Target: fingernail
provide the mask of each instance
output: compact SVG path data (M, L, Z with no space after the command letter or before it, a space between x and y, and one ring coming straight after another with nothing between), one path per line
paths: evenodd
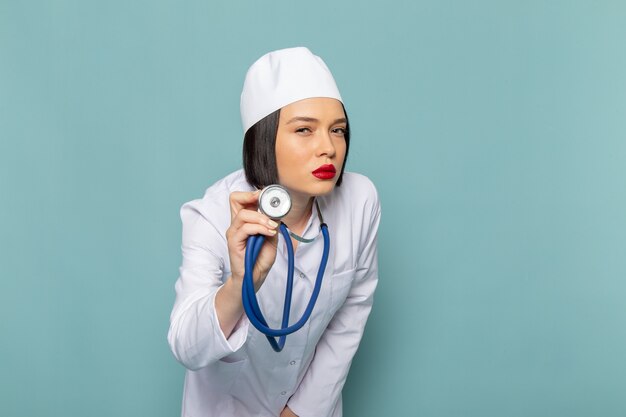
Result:
M268 229L268 231L272 234L274 235L278 232L274 229Z
M278 225L278 223L277 223L270 219L269 221L268 219L268 225L273 228L276 228Z

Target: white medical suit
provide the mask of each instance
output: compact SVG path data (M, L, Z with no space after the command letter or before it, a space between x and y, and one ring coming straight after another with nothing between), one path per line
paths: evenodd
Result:
M317 199L331 238L330 254L320 294L310 319L300 330L288 336L282 353L273 351L265 336L252 326L244 314L227 339L221 331L214 304L216 292L230 275L230 264L225 233L231 222L229 196L232 191L254 191L246 179L242 169L220 180L208 189L203 198L186 203L181 207L182 231L182 264L176 286L176 300L171 314L168 340L175 358L187 368L184 388L182 417L189 417L277 417L286 405L300 417L342 417L341 392L353 357L360 342L371 307L378 278L377 249L377 233L380 216L380 207L377 192L370 180L360 174L344 172L342 184L330 193ZM316 238L312 243L300 243L296 250L293 296L290 325L299 319L308 303L321 261L323 245L317 209L313 204L313 211L303 234L305 238ZM270 327L280 327L287 274L287 251L280 233L276 260L257 296L262 311Z

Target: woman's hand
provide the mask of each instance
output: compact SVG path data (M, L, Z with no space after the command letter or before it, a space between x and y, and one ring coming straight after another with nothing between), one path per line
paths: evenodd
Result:
M259 234L265 235L266 239L257 259L253 272L253 280L256 291L260 288L276 258L277 234L276 228L278 225L267 217L257 211L257 206L259 191L255 192L234 192L230 194L231 224L226 233L231 269L231 276L217 292L215 300L215 307L220 327L226 338L230 336L236 324L244 312L242 301L242 287L245 268L244 262L247 240L249 236Z
M299 417L287 406L285 406L279 417Z
M256 292L261 287L276 258L277 234L278 224L270 219L265 215L257 211L259 191L253 192L234 192L230 194L231 224L226 232L231 268L231 278L238 283L242 283L245 269L244 263L247 240L249 236L259 234L265 235L266 239L257 259L253 272L253 278Z

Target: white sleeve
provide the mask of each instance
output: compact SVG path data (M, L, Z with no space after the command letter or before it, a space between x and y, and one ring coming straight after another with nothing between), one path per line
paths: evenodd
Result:
M377 243L377 234L380 217L380 206L376 198L371 219L371 226L358 262L355 279L344 303L334 316L317 344L314 357L300 385L288 402L289 408L300 417L341 416L341 393L353 358L362 337L365 325L372 307L374 293L378 280Z
M214 304L216 292L223 285L224 261L224 254L227 249L225 237L202 214L195 201L183 205L180 211L183 229L182 234L182 264L180 268L180 275L175 285L176 299L170 318L170 326L168 334L168 341L175 358L188 369L197 370L238 350L246 340L249 323L245 315L236 325L228 340L221 330Z

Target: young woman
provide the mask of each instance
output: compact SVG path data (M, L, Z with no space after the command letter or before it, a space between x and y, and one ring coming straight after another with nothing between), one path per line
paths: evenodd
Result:
M324 62L304 47L274 51L260 58L248 70L241 98L241 111L244 130L244 169L232 173L208 188L203 198L186 203L180 208L183 226L181 275L176 283L176 300L171 316L168 340L175 357L187 368L182 413L184 417L217 416L261 416L340 417L342 413L341 392L371 309L378 278L377 255L377 233L380 216L380 207L375 187L365 176L343 171L351 140L348 119L334 79ZM320 230L322 223L326 223L330 237L330 252L317 302L308 321L301 329L288 336L283 351L275 352L264 335L251 325L241 301L247 237L260 234L266 237L253 271L253 282L260 307L270 327L279 327L283 313L288 260L285 238L277 231L280 224L258 211L259 189L272 184L280 184L288 190L292 200L291 210L280 221L288 227L295 252L295 271L290 324L302 315L313 291L324 248L324 240Z

